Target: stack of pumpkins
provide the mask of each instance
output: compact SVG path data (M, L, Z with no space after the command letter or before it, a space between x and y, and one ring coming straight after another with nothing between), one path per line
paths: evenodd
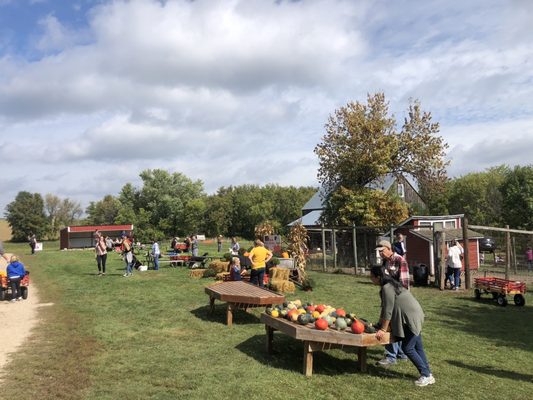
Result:
M354 314L348 313L343 309L321 304L315 306L311 303L304 304L299 300L295 300L284 304L266 308L266 313L275 318L285 318L293 322L320 330L332 329L345 332L351 332L355 334L370 333L375 332L374 328L364 320L358 319Z

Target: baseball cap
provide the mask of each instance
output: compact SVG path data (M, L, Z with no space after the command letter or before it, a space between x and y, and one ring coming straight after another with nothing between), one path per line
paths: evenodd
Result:
M384 249L385 248L391 249L391 245L389 241L385 240L381 240L378 244L378 247L376 247L376 250L380 251Z

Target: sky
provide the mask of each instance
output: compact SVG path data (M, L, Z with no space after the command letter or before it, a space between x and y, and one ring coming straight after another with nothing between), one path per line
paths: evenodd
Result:
M22 191L54 195L79 202L83 209L108 194L117 195L126 182L141 187L140 172L150 168L182 173L193 180L201 180L207 193L215 193L220 186L275 183L286 186L317 186L318 159L312 150L322 141L328 117L350 101L366 102L367 93L384 92L400 128L410 99L417 99L440 125L440 134L448 144L449 174L452 178L498 165L527 165L533 162L533 4L530 0L300 0L181 0L171 1L141 0L121 1L99 0L0 0L0 212Z

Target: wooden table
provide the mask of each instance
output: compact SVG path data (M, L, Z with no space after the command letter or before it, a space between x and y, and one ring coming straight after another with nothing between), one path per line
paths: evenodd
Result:
M379 341L375 338L375 333L354 334L350 331L338 331L330 329L324 331L318 330L314 327L314 324L300 325L281 318L275 318L269 315L262 313L261 320L265 325L267 337L267 341L266 345L268 354L272 353L273 334L276 329L287 335L304 342L303 373L307 376L311 376L313 368L313 352L317 351L321 351L348 346L356 347L358 351L358 359L360 371L365 372L367 369L367 347L382 345L387 345L390 341L390 334L388 333Z
M233 310L238 309L245 309L257 307L265 307L274 304L282 304L285 300L284 296L263 288L241 281L229 281L211 285L205 288L205 293L209 294L210 302L210 307L211 313L213 313L215 300L219 300L227 303L227 325L231 327L233 319Z

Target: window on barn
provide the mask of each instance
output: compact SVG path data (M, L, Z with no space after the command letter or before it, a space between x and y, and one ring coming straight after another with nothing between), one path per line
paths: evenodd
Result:
M397 192L399 197L401 198L405 198L405 193L404 184L402 183L398 183L397 188Z

